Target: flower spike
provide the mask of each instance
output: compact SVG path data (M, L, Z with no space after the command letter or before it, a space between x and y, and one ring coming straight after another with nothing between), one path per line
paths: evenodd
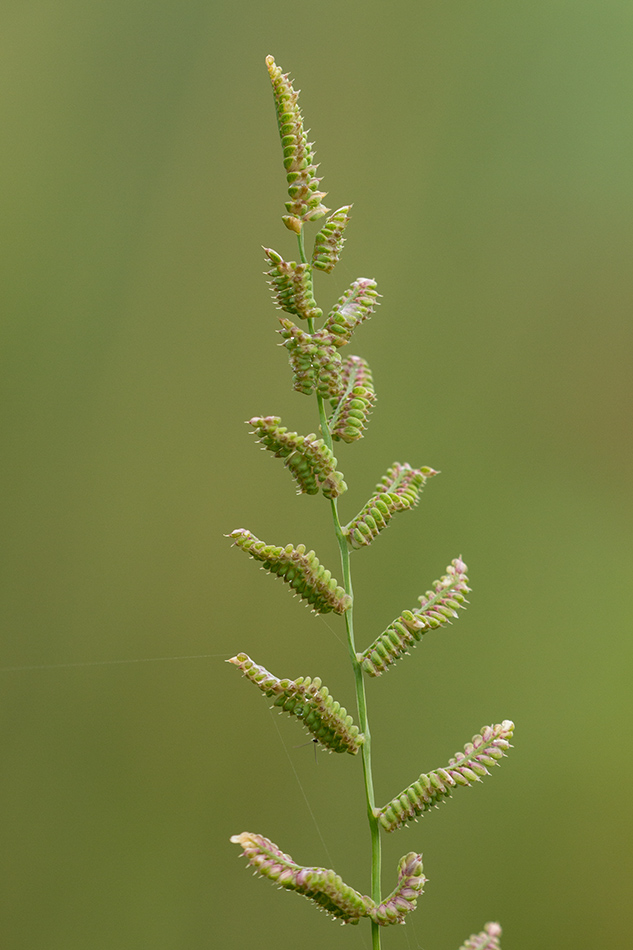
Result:
M368 916L368 911L374 904L370 897L363 895L348 885L332 870L316 867L303 867L295 863L291 856L282 852L277 845L261 835L245 832L231 837L231 842L238 844L242 847L244 855L257 874L268 878L279 886L299 893L315 903L333 918L338 918L344 923L357 924L362 917Z
M303 222L317 220L329 211L321 202L326 193L318 190L321 179L316 177L317 166L314 162L313 143L308 142L303 126L303 118L298 102L298 91L294 90L288 75L283 73L276 63L270 54L265 60L272 84L282 148L290 201L285 204L288 214L284 219L287 226L296 231L293 219L298 219Z
M322 311L317 305L313 295L312 282L312 266L306 263L285 262L277 252L270 248L263 248L270 266L267 272L272 290L273 298L278 308L304 319L319 319L322 315Z
M505 719L501 724L483 727L481 733L473 737L472 743L467 743L463 753L458 752L445 768L439 768L427 774L422 774L416 781L383 807L374 809L374 813L385 830L391 832L403 826L406 822L415 820L432 807L451 796L452 789L459 785L467 786L489 774L487 766L496 766L509 748L514 729L514 722Z
M459 558L455 558L447 568L447 574L433 582L434 590L428 591L418 599L421 606L412 611L406 610L361 654L357 654L357 658L365 672L374 677L381 675L394 662L409 652L429 629L438 627L459 616L456 609L465 607L466 599L464 595L471 590L467 585L466 564Z
M393 924L404 924L406 915L415 909L418 896L422 894L426 879L423 873L422 855L411 852L400 859L399 866L398 883L392 894L383 901L377 907L370 909L369 916L377 923L382 926Z
M316 236L312 258L312 263L314 267L327 273L331 273L340 256L345 240L343 235L346 227L350 220L349 213L351 206L344 206L330 215L322 228Z
M299 677L295 680L279 679L263 667L255 664L247 654L241 653L227 661L235 666L268 697L274 697L274 706L299 718L308 731L321 746L331 752L357 754L364 738L345 708L333 699L327 688L318 677Z
M330 334L332 341L338 348L349 342L356 327L371 317L375 307L379 304L376 281L368 278L358 278L339 299L329 314L322 329Z
M234 539L234 543L253 558L261 562L263 569L278 576L287 584L318 613L334 612L342 614L351 606L352 599L321 564L313 551L306 552L306 545L300 544L295 549L291 543L284 547L266 544L246 529L239 528L233 531L227 536Z
M502 933L502 927L496 922L489 922L484 925L484 930L478 934L472 934L460 948L460 950L500 950L499 938Z
M391 518L397 511L408 510L416 506L419 500L419 495L428 478L439 473L431 468L412 469L408 464L395 462L376 487L376 492L352 521L342 529L352 549L369 545L388 524Z
M331 500L342 494L347 487L340 472L336 471L337 460L322 439L317 439L315 432L303 437L282 427L280 417L274 416L254 417L248 421L258 436L258 441L276 457L285 459L284 463L290 470L299 485L299 493L317 494L320 488L325 496Z
M337 441L342 440L349 444L363 437L363 431L367 426L370 412L376 400L372 376L368 363L363 358L356 356L348 356L343 363L341 378L343 393L338 400L330 400L334 410L328 422L333 440Z

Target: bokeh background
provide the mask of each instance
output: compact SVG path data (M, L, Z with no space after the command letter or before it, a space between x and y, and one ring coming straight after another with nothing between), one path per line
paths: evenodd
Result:
M324 499L296 496L288 473L254 446L243 420L272 412L301 432L317 426L313 401L294 393L264 278L262 243L293 259L295 241L280 223L285 184L264 56L270 52L296 78L332 208L355 202L345 254L334 275L317 277L317 297L327 309L355 276L374 276L384 297L377 316L356 335L354 348L371 363L380 398L366 439L337 453L350 488L340 507L351 518L393 459L441 468L414 515L400 516L371 549L354 556L359 645L369 642L460 553L471 568L472 606L450 630L427 637L411 659L368 687L379 800L386 800L423 771L444 763L484 723L515 719L516 749L494 776L385 842L385 890L390 891L399 855L422 849L430 882L410 924L384 934L385 949L454 950L487 920L502 920L504 950L629 947L631 876L631 402L633 5L611 0L452 0L212 2L197 0L5 0L0 34L3 347L2 783L2 946L7 950L156 950L369 948L368 927L340 928L301 900L249 876L228 838L244 830L264 832L302 863L332 865L352 885L367 890L369 850L359 762L347 756L314 756L296 725L269 714L266 701L222 661L242 649L280 675L320 674L339 700L354 705L340 619L314 617L222 537L239 525L272 542L304 541L339 573Z

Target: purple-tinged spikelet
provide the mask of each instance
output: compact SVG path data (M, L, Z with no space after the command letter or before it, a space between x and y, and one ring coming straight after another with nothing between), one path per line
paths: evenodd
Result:
M295 680L278 678L263 667L258 665L245 653L241 653L227 661L235 666L268 697L274 697L274 706L298 718L318 743L325 749L339 753L357 754L363 742L363 736L346 709L333 699L319 677L299 677Z
M346 390L360 385L373 392L374 388L373 380L373 376L368 363L364 358L356 355L349 355L343 360L342 375L342 380Z
M358 548L369 545L388 524L391 518L396 512L410 509L416 506L419 500L419 495L428 478L439 473L428 467L414 469L407 464L395 462L376 487L376 492L357 515L343 530L351 547Z
M275 304L282 310L295 315L303 319L319 319L322 315L322 311L317 305L313 295L312 272L312 266L306 263L286 262L277 252L270 248L264 248L269 265L267 272Z
M422 855L411 852L401 858L399 864L398 883L392 894L383 901L376 907L370 909L369 916L377 923L382 926L393 924L404 924L406 915L416 908L417 898L422 894L426 879L423 873Z
M483 727L481 733L473 737L472 742L465 745L464 752L458 752L445 768L439 768L427 774L422 774L415 782L384 806L373 811L384 829L389 832L396 830L407 822L415 820L432 807L451 796L452 790L459 785L467 786L489 774L487 766L496 766L509 748L514 729L514 723L506 719L501 724Z
M345 883L333 870L316 867L303 867L295 863L291 856L281 851L278 846L262 835L245 832L231 837L231 842L241 845L245 857L256 872L272 881L280 887L297 892L315 903L329 915L346 923L356 924L363 917L367 917L369 909L375 905L371 898L363 895Z
M500 945L499 938L502 933L502 929L498 922L489 922L484 925L484 930L478 934L471 935L460 948L460 950L500 950Z
M345 240L343 235L346 227L350 220L349 213L351 206L344 206L331 214L315 238L312 260L313 267L328 273L332 271L339 259Z
M328 422L332 437L336 441L340 440L350 443L363 437L363 431L367 426L370 412L376 400L371 371L366 360L358 356L348 356L343 362L341 377L343 392L338 400L331 400L333 411Z
M316 177L317 166L314 162L313 143L308 142L303 126L303 120L298 101L298 93L291 84L288 74L284 74L276 64L273 57L269 55L265 59L272 84L279 130L283 152L283 160L288 186L288 193L291 200L285 204L288 214L284 219L287 223L293 219L304 221L316 220L326 214L329 209L323 205L321 200L327 194L318 190L321 179Z
M227 535L233 539L235 544L257 561L261 562L263 569L279 577L290 586L292 590L308 603L316 613L334 612L342 614L351 606L352 599L321 564L313 551L306 552L306 545L300 544L296 548L291 544L283 546L268 545L256 537L248 530L239 528Z
M420 606L412 611L406 610L361 654L357 654L357 658L365 672L375 677L386 671L391 664L409 652L429 629L436 628L458 617L457 609L465 607L467 602L465 596L470 590L466 573L467 568L461 558L455 558L447 568L447 574L433 582L433 590L428 591L419 598Z
M299 485L299 493L316 494L321 489L325 497L332 499L342 494L347 488L342 474L336 470L337 460L322 439L317 439L315 432L304 436L289 431L281 425L281 417L273 416L253 417L248 424L252 426L260 444L273 453L275 457L282 458Z
M366 320L370 318L375 308L379 303L375 280L366 278L356 279L340 298L329 314L322 328L331 335L333 342L338 348L349 342L356 327Z

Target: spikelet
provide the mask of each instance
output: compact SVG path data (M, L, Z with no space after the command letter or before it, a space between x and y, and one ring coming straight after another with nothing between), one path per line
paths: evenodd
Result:
M312 266L306 263L286 262L277 252L270 248L264 248L269 265L267 272L275 304L280 309L304 319L319 319L322 315L322 311L317 305L313 295L312 276Z
M496 922L489 922L484 925L484 930L478 934L471 935L460 948L460 950L501 950L499 940L502 933L502 927Z
M340 298L328 315L323 327L326 332L330 334L335 345L340 347L348 343L356 327L366 320L370 318L375 308L379 304L376 280L365 278L356 279Z
M245 857L258 874L267 878L280 887L295 891L312 901L332 917L346 923L357 924L361 917L366 917L370 908L375 906L370 897L363 895L345 883L333 870L316 867L303 867L295 863L291 856L282 852L277 845L261 835L245 832L231 837L231 842L241 845Z
M467 602L465 596L470 590L467 583L466 564L459 558L455 558L447 568L447 574L433 582L433 590L428 591L419 598L420 606L412 611L406 610L361 654L357 654L357 658L365 672L374 677L379 676L388 669L389 665L408 653L429 629L436 628L459 616L456 609L465 607Z
M308 603L316 613L327 613L333 611L342 615L351 605L352 599L321 564L313 551L306 552L306 545L300 544L295 549L291 543L284 547L265 544L246 529L236 529L227 536L234 539L234 543L253 558L262 563L262 568L270 573L278 576L291 587L293 591Z
M317 166L314 162L313 143L308 142L303 126L303 120L298 101L298 91L294 90L288 75L283 73L270 54L265 60L272 84L279 130L283 152L283 160L288 186L288 193L291 200L285 204L288 215L284 217L285 224L292 230L297 230L296 219L300 222L316 220L326 214L329 209L323 205L321 200L327 194L318 190L321 179L316 177Z
M331 400L333 411L328 422L332 438L337 441L341 440L349 444L363 437L363 430L367 427L369 415L376 400L372 376L368 363L360 356L349 356L343 361L341 377L343 392L338 400Z
M411 852L401 858L399 864L398 883L392 894L377 906L369 910L369 917L381 926L392 924L404 924L406 915L416 909L417 898L422 894L426 879L423 873L422 855Z
M317 439L315 433L304 436L291 432L281 425L281 417L273 416L251 418L248 424L252 426L260 444L273 453L275 457L282 458L299 485L299 493L316 494L321 489L326 498L332 499L342 494L347 488L342 474L336 470L337 460L322 439Z
M458 752L445 768L439 768L427 774L422 774L416 781L383 807L374 809L374 813L385 830L391 832L403 826L406 822L415 820L425 812L451 795L452 789L459 785L467 786L489 774L487 766L496 766L509 748L514 729L514 723L506 719L501 724L483 727L481 733L473 737L472 743L467 743L463 753Z
M342 360L329 335L320 329L313 334L305 332L287 318L280 318L281 327L279 331L288 352L290 364L293 371L293 389L309 396L316 390L324 399L337 399L343 389Z
M262 666L256 665L247 654L241 653L227 661L235 666L268 697L274 697L274 706L298 718L318 743L325 749L339 753L347 752L353 755L357 754L363 741L363 736L344 707L334 700L320 678L300 677L294 680L277 678Z
M330 215L320 231L316 234L312 258L313 267L330 274L339 259L345 240L343 235L346 227L350 220L349 213L351 206L344 206Z
M343 532L352 548L359 548L370 544L387 525L394 513L415 507L419 500L419 495L428 478L439 473L431 468L412 469L407 463L403 464L395 462L376 487L376 492L352 521L343 528Z

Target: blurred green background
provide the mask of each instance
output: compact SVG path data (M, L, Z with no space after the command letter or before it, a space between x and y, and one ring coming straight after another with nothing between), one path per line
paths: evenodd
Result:
M244 830L262 832L303 863L332 865L351 885L367 890L369 852L359 762L347 756L314 756L296 725L268 714L266 701L222 660L242 649L280 675L320 674L339 700L354 705L340 619L315 618L222 537L239 525L272 542L305 541L339 575L325 502L296 495L289 475L255 447L242 422L254 414L276 413L300 432L316 428L314 402L294 393L264 278L261 243L295 258L295 241L279 222L286 189L264 55L270 52L295 77L332 208L355 202L344 258L332 276L318 277L318 302L328 308L355 276L374 276L384 297L378 315L356 335L354 349L370 360L380 398L366 440L337 453L350 488L341 515L351 518L393 459L440 468L415 514L399 517L377 544L354 557L359 645L367 644L461 552L470 567L472 606L451 629L427 637L412 659L368 686L379 800L385 801L424 770L443 764L483 723L516 720L516 749L493 777L385 842L384 890L391 890L399 855L422 849L430 883L410 924L384 933L385 950L454 950L487 920L502 920L504 950L624 947L630 945L631 843L631 401L633 5L612 0L449 0L202 3L198 0L7 0L1 16L3 353L2 840L2 945L5 950L156 950L369 948L368 927L340 928L303 901L250 877L228 838Z

